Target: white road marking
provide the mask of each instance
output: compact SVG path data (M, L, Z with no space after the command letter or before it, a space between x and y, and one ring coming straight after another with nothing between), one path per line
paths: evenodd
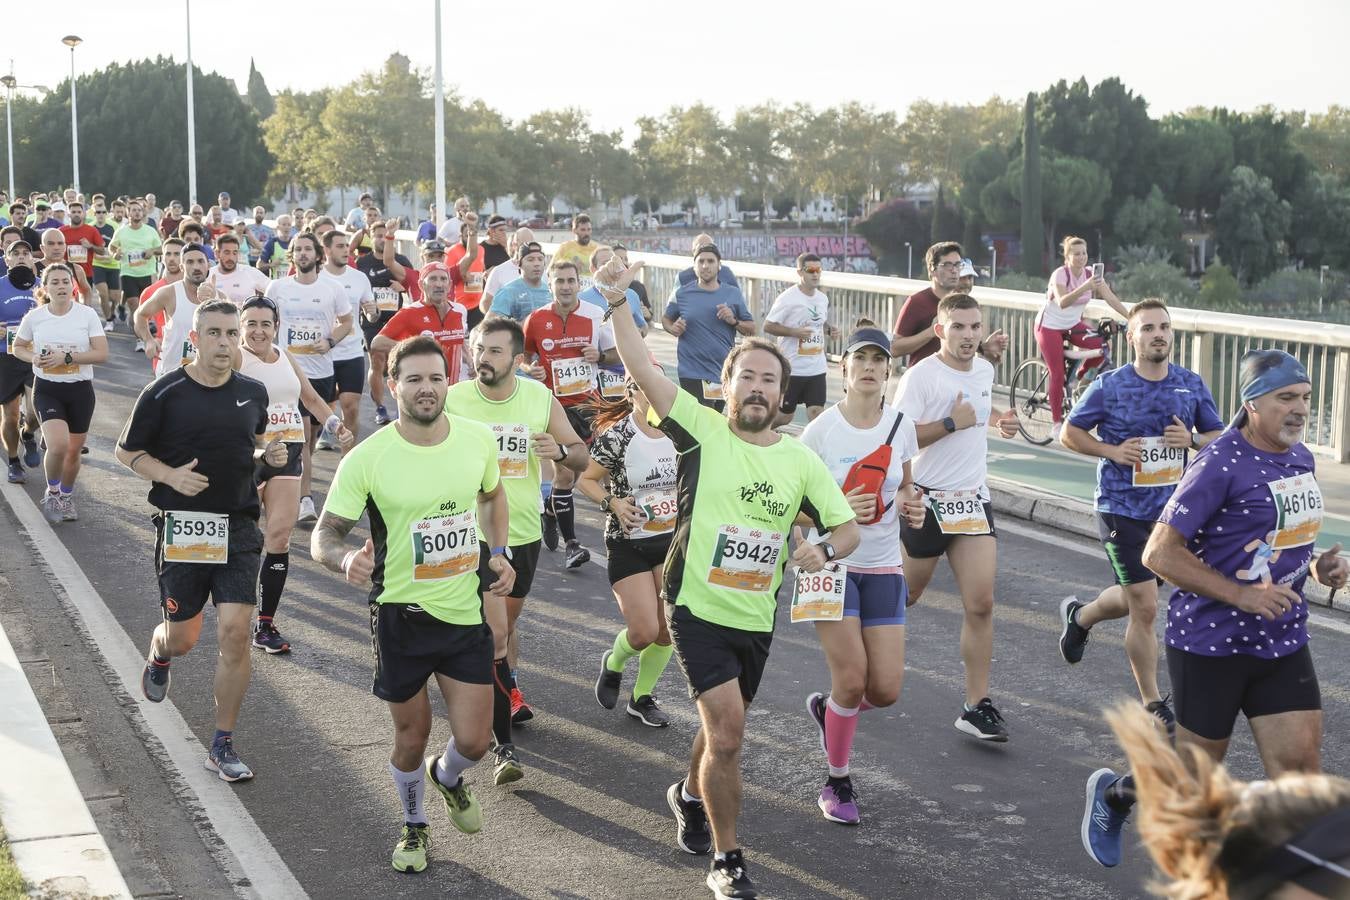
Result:
M44 562L106 662L118 679L113 688L136 702L122 705L154 756L165 769L173 790L187 807L190 817L207 822L200 826L223 845L213 856L234 886L236 895L243 898L264 897L308 898L306 892L230 786L202 766L207 752L171 701L155 704L144 700L139 683L146 658L119 623L65 546L60 542L23 489L6 485L1 492ZM196 664L208 664L209 659L199 657Z

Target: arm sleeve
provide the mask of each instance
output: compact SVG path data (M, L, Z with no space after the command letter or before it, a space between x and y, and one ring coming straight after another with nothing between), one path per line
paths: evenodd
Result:
M379 335L387 337L395 341L400 341L405 337L407 317L403 315L404 310L400 309L381 329Z
M366 506L369 494L369 488L367 483L365 461L366 454L358 454L355 447L352 452L343 456L331 483L324 506L324 510L342 518L355 521L360 518Z
M676 300L677 289L672 289L666 304L663 315L668 319L675 320L679 318L679 309Z
M332 292L334 299L334 308L337 315L340 316L351 314L353 311L351 303L346 295L346 291L337 283L332 283Z
M162 401L156 400L154 395L158 382L152 381L142 391L118 441L118 445L123 449L129 451L148 451L155 446L153 441L160 431Z
M1071 410L1068 422L1075 427L1090 431L1106 421L1105 399L1103 387L1103 379L1099 378L1093 381Z
M1178 487L1166 505L1158 521L1174 528L1188 540L1192 539L1217 510L1225 503L1230 483L1230 474L1223 471L1217 462L1219 458L1210 446L1197 455L1196 459L1186 470Z
M744 297L737 289L738 298L730 305L736 314L738 321L753 321L753 317L749 310Z

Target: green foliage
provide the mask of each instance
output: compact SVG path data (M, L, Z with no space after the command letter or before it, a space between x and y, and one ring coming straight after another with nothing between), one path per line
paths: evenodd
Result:
M320 192L335 187L332 170L325 162L325 148L330 137L320 118L328 100L328 90L309 93L295 93L288 90L275 97L275 111L263 122L263 134L266 145L275 161L266 186L266 192L269 197L278 199L290 195L292 188L308 191Z
M1249 305L1254 304L1273 310L1294 308L1299 309L1315 308L1320 293L1323 289L1318 271L1284 269L1270 274L1245 292L1244 299ZM1329 292L1327 296L1335 296Z
M904 121L902 142L905 164L910 175L919 182L962 185L964 162L984 148L1003 148L1013 144L1022 125L1018 103L994 96L982 105L939 103L921 99L910 105Z
M1151 297L1161 298L1170 305L1188 306L1197 294L1190 281L1181 269L1167 262L1144 262L1128 266L1113 279L1113 288L1123 301L1134 302Z
M265 120L275 112L275 103L262 75L256 68L252 59L250 59L250 68L247 82L246 95L248 103L253 109L260 121Z
M1335 176L1343 182L1350 178L1350 108L1333 104L1325 114L1306 114L1302 112L1287 113L1286 118L1293 128L1292 138L1295 145L1308 159L1314 170L1322 174Z
M1334 176L1323 172L1314 172L1308 178L1292 202L1290 230L1292 255L1315 268L1326 265L1338 268L1350 268L1350 188Z
M913 254L915 278L924 278L923 255L929 245L930 217L909 201L898 199L883 204L876 208L869 217L857 223L857 232L865 237L879 257L879 269L884 274L905 275L907 271L909 256L904 245L909 241Z
M997 282L995 286L1000 289L1045 294L1048 287L1047 278L1043 276L1030 275L1022 272L1015 271L997 272Z
M1218 210L1216 218L1218 249L1234 266L1234 270L1239 279L1248 283L1258 280L1276 269L1284 257L1284 241L1289 230L1291 211L1289 203L1279 198L1270 179L1258 174L1249 167L1240 165L1234 169Z
M957 210L948 202L944 186L940 185L931 212L929 238L931 243L956 239L962 236L964 224ZM968 257L971 251L967 251Z
M1041 161L1041 148L1036 115L1036 98L1030 92L1026 98L1023 118L1021 170L1017 190L1013 190L1011 163L1009 171L1009 191L1020 204L1021 235L1021 270L1029 275L1044 275L1044 239L1042 235L1042 224L1044 213L1044 179Z
M322 164L328 166L334 185L378 185L381 203L387 203L392 189L410 189L432 166L433 147L431 140L410 140L409 135L424 134L433 119L433 110L427 94L427 77L413 69L407 57L396 53L387 59L380 71L364 73L354 81L334 91L320 115L320 121L328 136L320 155Z
M1090 88L1084 78L1071 85L1062 80L1039 95L1037 115L1041 126L1040 133L1042 146L1061 155L1090 160L1110 174L1112 187L1108 197L1111 207L1118 207L1126 198L1145 195L1156 179L1154 168L1158 153L1158 124L1148 116L1146 101L1126 88L1118 78L1111 77Z
M1219 311L1235 311L1241 307L1242 298L1239 282L1230 268L1217 260L1206 269L1201 281L1197 301L1201 308Z
M1223 125L1210 119L1173 115L1160 123L1160 150L1158 160L1158 181L1167 197L1182 208L1197 213L1197 219L1202 219L1204 213L1216 210L1234 164L1233 138Z
M1293 196L1313 168L1307 159L1293 143L1293 126L1286 116L1268 107L1264 107L1252 113L1235 113L1225 109L1215 110L1212 115L1215 120L1226 127L1232 136L1234 148L1234 160L1237 166L1245 166L1269 180L1277 196L1286 200Z
M1170 262L1181 261L1184 248L1181 239L1182 226L1179 210L1165 199L1160 188L1154 184L1146 198L1129 198L1118 210L1113 221L1113 236L1118 244L1145 246L1157 248L1165 253Z

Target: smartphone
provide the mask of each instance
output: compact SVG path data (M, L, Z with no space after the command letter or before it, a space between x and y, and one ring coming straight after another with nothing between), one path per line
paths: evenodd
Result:
M1104 263L1093 263L1092 269L1093 279L1096 280L1102 280L1104 273Z

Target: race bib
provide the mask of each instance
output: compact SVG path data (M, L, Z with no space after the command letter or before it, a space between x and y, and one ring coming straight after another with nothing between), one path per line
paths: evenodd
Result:
M982 535L990 533L989 523L978 491L973 490L965 491L930 491L927 496L937 522L942 533L950 535Z
M1180 482L1186 461L1186 447L1166 447L1163 437L1143 437L1142 442L1140 459L1134 464L1132 476L1132 485L1136 487L1149 487L1174 485Z
M145 250L127 250L126 257L129 264L141 262L145 259Z
M303 420L297 407L287 404L277 403L268 406L268 420L265 435L268 440L276 440L288 443L304 443L304 433Z
M287 320L286 329L286 343L288 348L293 354L304 355L322 355L325 351L313 346L325 337L322 320L317 319L295 318Z
M528 458L530 446L530 429L524 424L489 423L497 442L500 477L506 479L517 479L526 477L528 468Z
M163 522L162 557L165 562L204 564L226 564L228 556L229 521L228 515L187 511L166 511Z
M479 546L477 536L475 511L471 509L457 515L425 518L413 523L411 529L413 556L413 581L438 581L477 571L479 559Z
M811 336L799 340L798 356L811 356L823 354L824 349L824 335L823 331L814 331Z
M375 299L378 312L396 312L399 308L399 292L395 289L388 287L374 288Z
M71 375L79 374L81 364L73 362L69 364L63 362L43 370L43 374L48 376ZM49 350L59 358L64 359L64 354L68 352L73 353L78 352L77 346L73 344L55 343L45 344L44 349Z
M481 293L484 285L484 276L482 272L471 271L466 275L465 282L465 291L468 293Z
M593 388L596 377L596 366L580 357L566 359L554 359L551 364L554 386L554 394L559 397L582 395L590 392Z
M68 261L76 263L84 263L88 257L88 249L81 244L70 244L67 249Z
M782 533L726 524L719 529L710 568L706 579L709 584L740 591L761 593L769 591L785 537Z
M799 569L796 576L790 610L790 621L794 623L817 621L840 621L843 617L847 568L843 564L829 563L820 572L807 573Z
M702 383L703 395L703 399L710 401L723 401L722 384L719 382L713 382L705 381Z
M1274 539L1269 543L1274 550L1282 550L1313 544L1319 532L1323 514L1323 501L1321 492L1315 477L1311 472L1267 484L1276 505L1277 518Z
M180 354L180 366L186 366L196 358L196 349L190 340L185 339L182 343Z
M601 369L597 372L600 395L607 400L622 400L625 395L625 375Z
M635 506L645 517L643 523L627 531L628 538L638 538L667 533L674 529L678 508L677 495L673 489L660 489L641 492L634 499Z
M0 329L0 339L3 339L3 348L0 352L12 355L15 342L18 338L19 324L9 324Z

